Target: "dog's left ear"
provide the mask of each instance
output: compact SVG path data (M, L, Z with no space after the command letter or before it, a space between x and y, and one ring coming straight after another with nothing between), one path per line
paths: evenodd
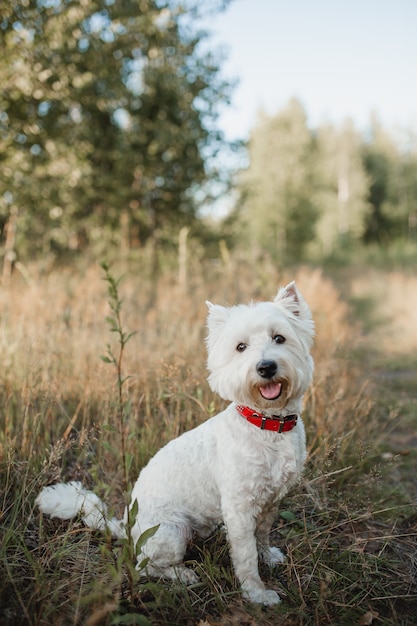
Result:
M279 289L274 301L281 304L296 316L302 319L311 319L311 313L307 304L296 286L295 281L291 281L288 285Z

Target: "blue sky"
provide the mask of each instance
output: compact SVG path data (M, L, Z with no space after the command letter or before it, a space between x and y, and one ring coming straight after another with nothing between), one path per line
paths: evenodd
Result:
M227 54L227 60L223 65L224 75L241 80L234 93L232 106L221 115L220 124L229 138L246 138L261 107L269 113L275 113L295 95L304 104L310 124L314 126L326 121L336 124L351 116L359 130L366 130L372 110L376 112L384 126L397 130L411 127L417 131L417 0L234 0L226 12L210 20L208 27L212 33L210 48L215 49L222 44Z

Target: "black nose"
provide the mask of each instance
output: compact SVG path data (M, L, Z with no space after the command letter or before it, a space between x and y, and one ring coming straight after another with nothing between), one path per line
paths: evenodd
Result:
M258 362L256 367L258 374L262 377L268 379L272 378L276 374L277 370L277 365L275 361L271 360L262 360Z

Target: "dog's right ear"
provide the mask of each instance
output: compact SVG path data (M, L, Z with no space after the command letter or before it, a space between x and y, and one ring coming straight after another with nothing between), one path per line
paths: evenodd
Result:
M205 301L208 308L207 325L210 331L214 330L219 329L224 325L228 318L229 313L227 308L220 305L215 305L209 301Z

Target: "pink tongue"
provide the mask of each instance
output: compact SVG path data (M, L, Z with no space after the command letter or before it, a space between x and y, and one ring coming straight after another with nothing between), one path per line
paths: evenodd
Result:
M281 391L281 383L271 383L266 385L259 388L261 395L266 399L267 399L271 400L276 398L280 395Z

